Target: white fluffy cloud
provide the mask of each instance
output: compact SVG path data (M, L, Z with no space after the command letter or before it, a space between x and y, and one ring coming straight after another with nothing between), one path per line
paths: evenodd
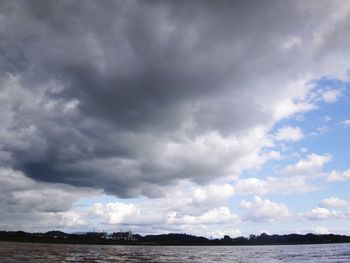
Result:
M239 222L239 217L236 215L231 213L230 209L226 207L219 207L208 211L198 216L185 215L179 218L175 212L169 214L169 216L167 219L166 223L171 225L172 224L190 225L203 224L232 224Z
M286 204L280 203L276 203L272 202L267 199L263 199L259 196L255 196L254 201L249 201L243 200L239 203L241 208L247 210L244 216L243 215L244 220L253 221L270 221L270 222L288 219L291 218L292 215L288 208Z
M307 155L307 158L299 161L296 164L292 165L288 165L284 171L288 174L295 174L297 175L310 174L314 173L319 172L322 167L327 163L331 161L332 157L328 154L320 155L314 153Z
M318 220L335 219L344 218L345 216L345 215L342 211L330 210L326 208L322 207L318 207L316 208L315 208L310 211L305 212L300 214L300 217L304 219L313 220Z
M134 221L136 217L140 215L140 211L136 208L134 204L127 204L119 202L115 202L113 203L109 203L105 204L97 203L92 207L92 209L91 213L95 216L99 218L102 218L106 223L111 224L119 224L124 223L128 224L130 221Z
M350 169L348 170L342 171L338 171L334 170L330 173L327 179L327 180L331 182L334 181L341 181L350 180Z
M182 226L221 224L228 224L232 225L235 223L239 222L239 217L231 212L229 208L221 206L207 210L203 212L196 211L196 207L192 209L195 211L188 211L185 207L182 209L178 207L171 206L165 207L156 205L157 200L152 201L147 201L146 203L134 204L128 204L120 202L116 202L104 204L98 203L92 207L89 213L102 224L111 225L119 225L140 226L144 225L153 226L159 226L168 227L181 225Z
M348 202L346 200L338 198L339 197L329 197L331 198L326 198L321 201L319 205L319 207L325 208L338 207L343 207L348 205Z
M274 136L274 138L278 141L297 141L301 140L304 136L303 132L302 131L299 127L294 127L288 126L279 129Z
M341 95L342 94L342 90L340 89L332 89L330 90L326 90L322 95L322 99L323 97L324 102L328 103L332 103L337 101Z
M95 203L91 208L87 208L89 217L91 221L96 222L105 229L112 229L117 226L121 228L129 228L144 232L145 230L153 233L175 231L185 231L189 233L209 236L213 234L208 226L215 225L226 226L226 230L231 230L236 223L240 222L239 216L233 212L225 205L230 197L233 195L233 188L228 184L219 184L199 187L189 182L168 190L164 196L152 199L146 199L135 202L118 201L105 203Z
M203 187L196 187L193 191L193 203L196 204L201 205L214 204L221 203L225 201L234 195L234 188L232 185L228 184L219 184L217 185L215 184Z

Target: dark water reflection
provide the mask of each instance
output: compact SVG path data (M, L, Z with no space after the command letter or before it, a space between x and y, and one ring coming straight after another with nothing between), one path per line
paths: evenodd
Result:
M43 244L23 243L0 242L0 262L103 262L199 262L262 262L266 263L271 262L350 262L350 244L314 245L282 246L258 246L236 247L228 246L212 247L166 246L168 247L154 246L128 246L82 245Z

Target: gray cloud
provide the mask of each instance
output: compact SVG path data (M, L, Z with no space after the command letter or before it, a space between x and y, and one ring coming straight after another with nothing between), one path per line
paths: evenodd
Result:
M27 176L37 181L101 188L107 192L123 197L132 197L140 195L156 196L161 193L161 187L186 179L201 183L246 169L255 168L259 163L246 164L242 159L252 155L258 158L262 147L270 145L261 138L275 121L275 105L281 101L296 99L301 93L288 85L308 74L317 77L312 57L317 54L318 64L323 65L321 52L314 51L313 35L339 3L322 2L274 1L257 2L253 1L188 1L184 2L158 1L145 2L137 1L29 1L3 1L1 5L0 48L1 63L0 119L4 125L0 130L0 163L21 171ZM301 39L303 47L290 45L292 37ZM263 127L263 132L256 132L257 127ZM329 52L322 46L322 53Z
M4 205L1 209L2 213L7 212L13 212L15 211L24 213L37 212L63 212L68 211L71 207L72 203L79 199L79 198L99 193L100 191L87 188L76 188L71 186L54 184L38 183L22 174L23 173L7 168L0 168L0 205Z

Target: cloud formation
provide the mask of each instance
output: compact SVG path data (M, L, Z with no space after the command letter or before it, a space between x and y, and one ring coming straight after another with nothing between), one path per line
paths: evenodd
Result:
M1 219L0 226L1 229L11 229L18 230L18 228L35 230L50 229L53 227L62 228L77 227L88 224L78 212L72 210L72 204L81 198L101 194L101 191L95 190L91 188L77 188L72 186L37 182L23 175L23 173L7 168L0 168L0 215Z
M239 203L241 208L247 210L247 213L243 216L245 220L260 221L269 221L271 222L281 220L285 220L291 218L292 214L286 204L280 203L276 203L271 201L267 199L263 199L259 196L255 196L254 201L249 201L243 200Z
M341 171L334 170L330 172L327 178L327 180L331 182L336 181L343 181L350 180L350 168L349 170Z
M346 80L349 60L347 49L350 42L345 25L349 22L350 3L342 1L286 1L269 0L261 3L241 1L78 1L37 1L1 1L0 6L0 173L1 205L8 210L31 211L34 219L45 213L68 213L73 204L81 197L103 193L125 198L144 196L167 199L167 192L186 182L193 185L186 188L186 198L177 197L178 206L158 214L163 219L168 213L173 222L208 224L220 217L228 222L236 216L223 203L235 194L265 194L288 189L288 184L303 192L313 190L301 175L316 173L330 160L331 156L313 154L286 169L290 177L244 178L232 185L230 180L237 180L244 171L257 171L268 161L283 158L278 146L282 141L295 142L305 137L302 128L286 125L275 133L273 129L278 122L317 108L321 102L335 102L343 90L330 88L318 90L317 81L325 76ZM123 218L130 215L136 216L140 208L127 204L96 205L90 214L100 218L105 212L107 222L123 222ZM269 218L264 206L271 207L283 215L288 215L288 208L265 200L257 199L250 204L259 212L247 211L257 219ZM74 213L59 216L55 222L64 222L69 219L81 226L85 222ZM192 207L199 206L195 214L180 210L180 201ZM330 180L346 180L348 175L334 172ZM124 211L115 217L114 210Z
M292 127L288 126L286 127L281 128L276 132L275 136L274 136L277 141L297 141L301 140L304 136L303 132L302 131L299 127Z
M302 175L313 174L319 172L320 172L324 165L331 161L332 157L328 154L318 155L320 154L310 153L312 154L308 154L306 159L299 160L296 164L286 166L285 172L286 174L295 175Z
M320 207L319 207L312 209L313 210L307 212L301 213L301 217L306 219L315 220L320 220L335 219L344 218L345 216L345 215L342 211L330 210L326 208Z
M338 99L341 95L342 94L342 90L340 89L333 89L325 91L322 95L323 99L326 103L332 103L338 100Z
M337 197L329 197L324 199L320 202L319 207L325 208L336 207L343 207L348 205L348 203L347 201Z
M210 1L178 3L169 1L148 3L137 1L76 2L64 1L49 3L45 1L25 2L3 1L2 5L1 50L3 58L1 65L1 97L6 103L2 104L1 155L2 163L19 170L35 180L101 188L107 192L124 197L133 197L141 194L151 196L157 192L153 187L175 183L184 178L199 182L205 182L214 178L240 173L243 169L254 169L260 165L259 156L263 148L271 145L265 134L278 118L307 109L310 101L307 96L312 86L306 83L313 72L307 70L315 65L303 66L305 53L317 47L308 57L317 55L320 61L316 64L324 66L321 52L327 54L323 34L330 34L332 29L318 33L317 41L310 36L326 23L323 15L331 8L339 8L330 4L301 6L299 2L281 4L271 0L261 4L222 1L215 3ZM253 9L256 15L249 15ZM242 159L254 161L246 163ZM304 21L309 21L307 28Z

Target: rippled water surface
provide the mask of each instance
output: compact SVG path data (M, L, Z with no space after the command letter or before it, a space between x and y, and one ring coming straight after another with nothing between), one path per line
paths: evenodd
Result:
M239 247L229 246L211 247L168 246L164 247L160 246L118 246L96 245L74 245L52 244L17 243L5 242L0 242L0 262L103 262L202 262L262 262L266 263L271 262L350 262L350 244L314 245L280 246L255 246Z

